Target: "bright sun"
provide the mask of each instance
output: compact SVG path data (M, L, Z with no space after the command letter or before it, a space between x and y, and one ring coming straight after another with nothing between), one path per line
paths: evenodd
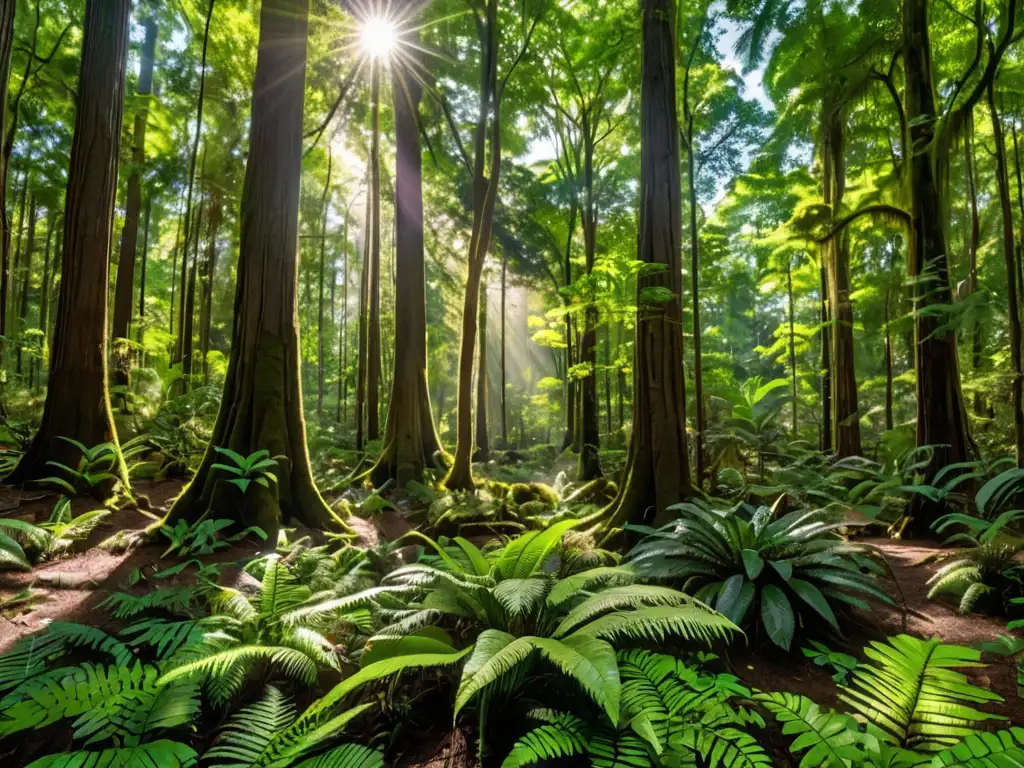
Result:
M390 21L382 17L373 17L363 22L360 32L360 44L365 54L374 59L386 59L394 49L397 41L397 35L395 25Z

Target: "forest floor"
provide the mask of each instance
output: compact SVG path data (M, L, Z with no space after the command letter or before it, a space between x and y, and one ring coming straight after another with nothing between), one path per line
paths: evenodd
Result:
M31 573L0 571L0 604L31 586L35 599L26 608L0 611L0 654L8 649L22 636L36 631L52 620L82 622L115 632L124 625L96 607L112 592L125 591L140 594L149 588L143 580L131 587L132 571L168 566L158 561L165 544L145 545L123 554L112 554L94 546L119 530L133 531L147 528L181 490L181 483L168 481L160 484L138 483L135 489L149 498L152 510L148 515L130 507L113 513L93 533L84 551L35 568ZM1005 628L1005 620L979 615L958 615L951 603L927 601L927 581L939 565L922 562L939 550L933 543L859 538L880 548L890 563L896 582L888 581L888 591L897 602L905 599L908 613L881 607L861 616L853 631L827 642L832 649L860 656L861 649L871 641L906 632L921 637L939 636L946 642L965 646L995 639ZM750 687L802 693L824 705L838 706L837 691L828 668L817 666L795 646L788 654L765 640L740 649L732 648L724 661ZM972 681L999 694L1006 700L990 709L1017 724L1024 724L1024 700L1017 696L1015 671L1012 660L985 654L988 666L966 671ZM3 489L0 493L0 515L36 522L45 522L56 499L54 495ZM401 509L386 511L371 521L353 517L350 523L360 536L357 546L375 546L381 539L394 540L411 528L403 516ZM257 555L256 544L244 543L202 558L204 562L234 561ZM424 748L432 751L435 761L417 764L425 768L449 763L435 759L464 746L447 744L449 737L438 734L438 740ZM164 586L186 583L190 576L182 575L160 583ZM237 579L240 571L225 571L227 579Z

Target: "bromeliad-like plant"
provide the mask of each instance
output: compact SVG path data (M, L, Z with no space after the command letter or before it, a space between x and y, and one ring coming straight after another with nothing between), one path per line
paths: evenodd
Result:
M895 602L876 583L875 576L886 572L884 558L868 545L848 542L837 534L838 529L850 526L840 509L797 510L776 519L769 507L760 507L748 522L734 510L717 510L697 501L670 507L679 514L679 519L658 529L631 527L647 536L628 554L627 563L640 577L675 582L739 626L762 625L772 642L788 651L798 626L806 626L811 619L821 619L838 632L839 624L834 607L838 602L869 610L868 599L895 606Z
M1024 729L1014 728L996 733L977 732L978 723L1001 718L977 708L1003 699L996 694L972 684L959 669L982 666L978 650L900 635L885 642L874 642L864 650L870 662L856 667L850 684L839 689L839 698L861 719L822 708L806 697L789 693L756 693L753 698L782 724L783 734L797 737L790 746L801 768L829 768L841 766L911 768L916 766L986 768L1024 764Z
M67 552L78 542L85 540L110 513L107 509L93 510L74 517L72 510L71 499L63 495L54 506L47 522L37 525L18 519L0 519L0 570L9 569L31 570L32 566Z
M620 702L614 643L627 640L663 641L667 637L704 642L729 639L739 630L731 621L692 597L673 589L636 583L636 575L625 567L603 566L559 577L561 539L579 521L569 520L518 537L501 548L486 554L464 539L455 538L452 550L436 544L437 564L415 563L390 573L384 583L416 589L395 622L368 642L367 651L375 659L418 651L417 643L435 649L446 645L435 632L424 637L421 627L444 622L476 642L464 668L456 698L455 717L476 698L496 690L506 693L516 689L537 659L543 659L576 682L613 722L618 722ZM422 634L405 637L420 628Z
M927 598L932 599L949 593L957 597L959 613L970 613L981 605L996 611L1005 611L1013 597L1019 596L1024 578L1024 569L1018 561L1019 552L1024 551L1024 540L1011 540L989 539L979 545L962 550L950 561L937 570L928 583L932 585Z
M744 729L752 723L763 729L764 723L759 715L738 704L751 694L734 676L708 674L671 656L643 650L620 651L617 657L622 703L618 721L610 720L606 714L589 715L582 712L555 712L545 709L532 711L531 718L542 723L519 738L501 768L525 768L548 760L585 756L595 768L651 768L655 766L694 765L696 760L725 768L753 768L772 765L771 759L754 737Z

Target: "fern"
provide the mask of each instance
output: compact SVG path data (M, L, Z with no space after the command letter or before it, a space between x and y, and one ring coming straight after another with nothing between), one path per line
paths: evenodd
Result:
M110 610L115 618L124 619L136 616L148 610L159 609L174 613L183 613L187 614L192 602L196 598L197 590L193 587L167 587L153 590L139 596L123 593L113 593L100 603L98 607Z
M158 658L165 658L176 652L181 647L198 643L203 639L205 628L216 625L215 619L179 620L178 621L159 618L142 620L122 630L118 635L131 637L129 643L134 646L147 645L154 647Z
M693 598L686 594L677 590L664 587L647 585L631 585L606 589L591 597L568 613L555 630L555 636L564 635L585 622L608 612L653 605L669 605L694 604Z
M310 758L299 763L295 768L385 768L383 757L380 752L364 746L353 744L346 744L316 757Z
M574 634L584 634L612 641L619 639L665 641L668 637L677 636L688 641L698 640L710 644L717 640L728 641L738 629L733 623L720 614L710 610L695 601L694 603L680 606L659 606L642 608L634 611L620 611L600 617L577 629Z
M585 754L588 747L587 726L584 720L572 714L564 713L540 713L536 712L532 715L538 719L544 719L548 722L532 730L516 741L511 752L503 762L501 768L520 768L533 765L543 761Z
M244 645L221 651L181 665L167 673L161 678L160 683L165 684L184 677L195 675L210 678L216 678L226 674L231 667L237 663L247 663L261 659L280 669L284 674L308 686L315 682L317 671L315 663L303 652L287 647L256 645Z
M852 764L857 765L866 757L861 747L857 723L851 716L821 709L817 704L806 697L790 693L758 693L753 697L782 724L782 734L788 736L797 736L790 748L793 753L805 752L800 759L800 768L841 768Z
M888 643L873 642L864 651L874 665L862 665L853 670L851 684L841 690L840 699L878 728L885 739L903 748L925 752L934 752L953 747L959 740L972 734L976 723L998 717L979 710L970 705L1001 701L1001 696L971 684L956 668L984 666L979 662L980 652L971 648L944 644L937 639L925 641L906 635L889 638Z
M931 768L994 768L1024 765L1024 728L1014 727L994 733L981 732L967 736L961 743L936 755L931 764Z
M196 765L197 754L190 746L166 740L159 740L142 745L98 751L82 751L63 753L44 757L29 764L28 768L191 768Z
M9 691L42 673L45 669L48 661L63 654L70 648L85 648L109 654L113 657L114 662L120 665L127 665L133 657L131 649L127 646L98 628L74 623L53 621L43 632L34 634L18 641L12 649L0 657L0 692Z
M772 767L772 761L754 737L743 731L735 728L709 729L697 727L689 727L672 740L671 745L674 749L686 748L700 756L705 764L712 768L719 766L723 768L758 768L764 766Z

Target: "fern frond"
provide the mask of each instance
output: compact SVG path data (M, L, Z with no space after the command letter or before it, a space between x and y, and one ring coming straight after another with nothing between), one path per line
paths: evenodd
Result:
M269 685L263 698L237 712L223 730L216 744L202 756L211 768L246 768L260 764L270 756L275 736L285 731L295 720L295 712L288 699L275 687Z
M722 768L770 768L773 764L771 759L754 737L744 731L734 728L708 729L696 726L684 729L670 744L675 749L685 748L693 751L709 766L722 766Z
M287 567L281 563L278 558L274 558L267 566L261 585L259 597L259 616L265 619L278 617L289 610L307 601L312 595L311 590L305 585L294 583Z
M159 609L174 613L182 613L187 614L197 591L194 587L167 587L153 590L139 596L123 593L112 593L100 603L98 607L111 610L114 617L120 619L131 618L147 610Z
M43 631L24 638L16 643L8 652L0 656L0 691L8 691L44 672L48 660L61 655L70 648L84 648L109 654L118 665L127 665L134 656L129 647L98 628L75 623L54 621Z
M734 633L741 633L737 626L720 614L695 602L679 606L659 606L642 608L632 611L620 611L600 617L577 629L573 634L583 634L613 641L624 638L635 640L643 639L661 641L669 637L680 637L688 641L700 640L709 644L716 640L728 641Z
M632 584L636 579L636 573L629 568L618 566L604 566L574 574L558 581L551 590L547 599L547 604L551 606L558 606L584 591L600 585L610 583L623 584Z
M857 666L850 684L841 690L840 699L880 730L885 737L898 746L924 752L934 752L949 748L973 732L976 723L998 717L969 706L1003 700L1000 696L970 683L965 675L954 668L985 666L979 662L980 652L971 648L944 644L937 639L925 641L906 635L889 638L888 643L872 642L864 651L874 664Z
M844 768L851 765L858 765L866 757L859 744L858 724L852 717L821 708L807 697L786 692L780 693L770 693L758 692L753 698L772 714L782 725L782 734L788 736L798 736L789 747L794 754L805 752L800 758L800 768Z
M996 768L1002 766L1013 766L1024 765L1024 728L1017 727L1012 728L994 733L980 732L969 735L959 744L936 755L931 764L931 768Z
M321 755L305 760L298 764L295 768L384 768L383 756L379 751L356 744L345 744Z
M370 588L357 593L294 608L281 615L280 620L286 626L296 626L300 624L314 622L324 618L338 615L351 610L373 604L376 597L381 594L406 591L405 587L388 586Z
M266 660L289 677L308 685L315 682L317 669L315 662L308 656L300 651L288 647L256 645L244 645L217 652L213 654L181 665L163 675L160 680L160 685L193 675L214 678L222 675L237 662L247 664L260 660Z
M187 745L167 740L160 740L141 745L97 751L81 751L61 753L44 757L29 764L28 768L189 768L196 765L197 753Z
M544 599L549 587L549 579L541 578L527 578L523 579L513 578L504 580L497 585L492 592L494 596L511 617L516 617L528 614Z
M145 645L154 646L158 658L165 658L184 646L196 644L201 641L204 635L204 628L211 626L209 619L190 620L171 620L160 618L145 619L122 630L118 635L131 637L128 641L132 646Z
M541 763L545 761L585 754L588 747L585 720L568 713L561 713L554 716L551 721L535 728L516 741L512 750L502 763L501 768L521 768Z
M613 611L654 605L671 606L694 603L693 597L677 590L665 587L648 585L632 585L605 589L590 597L567 614L553 633L557 637L567 634L573 629L597 616Z

